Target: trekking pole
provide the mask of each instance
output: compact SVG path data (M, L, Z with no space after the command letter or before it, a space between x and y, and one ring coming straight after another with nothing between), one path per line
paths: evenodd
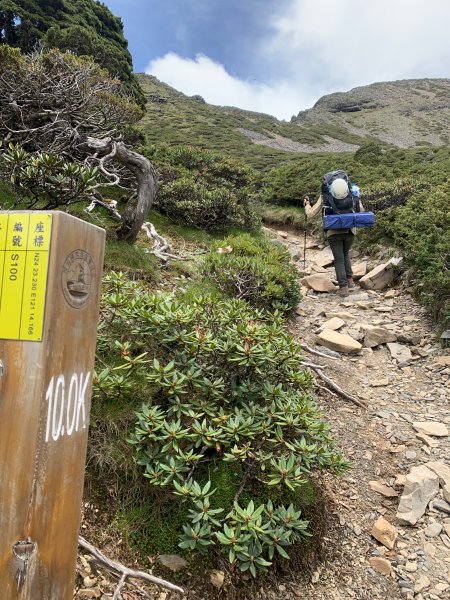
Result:
M303 258L303 262L304 266L303 267L305 271L306 269L306 251L307 231L307 217L305 203L304 205L304 239ZM309 200L309 196L305 196L303 200Z

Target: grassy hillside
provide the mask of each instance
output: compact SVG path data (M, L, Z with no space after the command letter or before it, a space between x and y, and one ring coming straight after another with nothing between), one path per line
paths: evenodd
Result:
M354 89L349 92L329 95L320 99L312 109L302 112L290 122L280 121L271 116L233 108L208 105L200 96L189 97L151 76L140 74L139 79L148 101L143 127L149 143L189 144L225 153L251 163L254 167L263 169L295 161L306 154L325 155L347 152L352 153L373 142L385 147L392 145L403 148L418 146L440 146L448 144L450 127L450 104L447 99L450 94L450 79L414 80L377 84Z

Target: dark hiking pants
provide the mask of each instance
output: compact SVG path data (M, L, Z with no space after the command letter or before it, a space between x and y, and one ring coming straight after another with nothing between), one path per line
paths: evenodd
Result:
M328 241L332 251L334 259L334 264L336 273L336 277L340 288L348 286L348 279L353 277L352 267L349 256L349 252L354 240L354 235L351 233L343 233L341 234L333 234L328 237Z

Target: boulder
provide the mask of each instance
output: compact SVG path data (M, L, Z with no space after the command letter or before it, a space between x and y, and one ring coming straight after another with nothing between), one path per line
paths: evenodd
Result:
M423 465L418 467L413 467L405 479L405 486L400 501L397 512L397 518L401 521L414 525L424 514L428 504L436 495L439 490L439 479L436 474Z
M337 288L332 282L327 275L319 274L312 274L302 279L302 283L309 287L311 289L315 291L324 292L328 292L333 291Z
M332 350L343 353L354 353L359 352L362 348L361 344L348 335L342 334L332 330L324 329L319 335L322 344Z
M430 461L430 462L425 463L425 466L432 471L438 476L441 486L450 485L450 467L446 464L442 462L434 462Z
M388 522L383 516L380 516L374 524L371 531L371 535L378 541L386 547L391 550L394 548L398 533L395 527Z
M334 258L330 247L326 247L317 254L315 258L315 262L318 266L323 267L331 266L334 262Z
M287 239L288 235L288 233L284 231L277 231L277 236L278 234L281 238L286 239Z
M387 345L392 358L398 361L398 363L404 364L409 362L412 358L412 354L408 347L394 342L388 342Z
M413 422L412 424L415 430L426 435L431 436L440 437L444 437L448 436L448 430L447 426L443 423L431 421L425 421L423 422Z
M323 323L321 327L322 330L327 329L334 331L335 331L341 328L345 325L345 321L342 319L338 317L333 317L324 323Z
M362 288L376 290L382 290L391 284L394 278L394 265L390 262L384 263L376 267L360 279L359 283Z
M367 271L367 262L363 262L357 263L352 266L353 276L354 279L359 279L366 275Z
M384 328L380 327L374 327L367 330L364 339L364 346L367 347L372 348L388 342L395 342L397 338L395 334L388 330Z

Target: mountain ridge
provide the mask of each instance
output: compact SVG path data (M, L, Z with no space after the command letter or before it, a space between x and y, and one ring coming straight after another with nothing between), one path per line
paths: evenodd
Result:
M344 152L352 152L369 143L395 146L402 148L421 146L445 146L450 144L450 79L418 79L381 82L354 88L346 92L338 92L320 97L312 108L301 111L289 121L280 121L274 116L233 107L210 105L200 95L188 96L151 75L137 74L148 101L143 127L150 143L190 144L246 159L259 167L296 160L299 154L314 154Z

